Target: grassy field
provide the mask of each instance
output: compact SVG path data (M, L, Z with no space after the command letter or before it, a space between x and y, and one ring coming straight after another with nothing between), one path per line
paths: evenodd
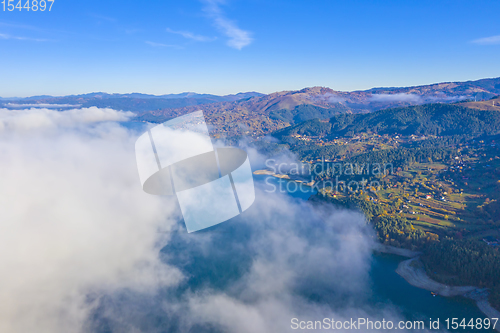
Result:
M488 236L492 227L489 220L478 214L478 207L484 204L489 194L499 189L486 185L494 183L496 174L485 174L483 170L469 168L464 172L464 165L457 173L463 173L468 176L455 181L453 175L446 173L448 166L440 163L417 163L407 170L384 177L385 185L375 193L368 194L387 210L406 218L416 227L426 232L431 232L441 234L445 231L465 232L468 237L481 238L483 230ZM465 184L465 180L478 177L480 172L482 179Z
M362 177L370 181L374 180L378 183L376 191L369 187L361 191L331 189L327 192L332 196L337 190L336 197L362 197L380 206L384 214L405 217L417 229L444 237L472 238L477 239L494 232L489 230L500 228L500 158L499 147L495 141L478 139L446 147L453 152L444 159L422 163L414 162L396 167L384 176L377 175L347 176L343 180L347 184L352 180L359 181ZM336 161L348 161L354 155L385 149L404 149L405 143L415 144L414 138L395 136L383 136L367 134L346 138L340 138L328 144L341 144L345 149L344 154ZM498 101L500 110L500 98Z
M496 99L484 101L468 102L457 104L459 105L470 108L489 111L500 111L500 98L494 98Z

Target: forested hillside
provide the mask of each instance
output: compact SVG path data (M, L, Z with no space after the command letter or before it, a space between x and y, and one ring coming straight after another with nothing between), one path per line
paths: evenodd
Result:
M314 182L320 193L310 199L361 210L372 224L380 242L389 245L423 251L422 260L427 271L435 280L450 284L471 284L490 288L490 302L500 309L500 286L498 278L500 271L500 148L500 112L467 108L459 104L428 104L383 110L365 114L338 114L327 120L313 119L274 132L273 136L279 139L279 145L287 147L302 161L309 164L311 171L306 181Z
M459 105L441 104L422 105L384 110L366 114L343 114L335 115L326 122L316 119L310 120L294 126L288 127L274 133L277 138L294 135L323 136L335 137L340 136L352 136L362 133L413 135L432 135L437 136L462 135L475 136L500 134L500 113L496 111L482 111L463 107Z

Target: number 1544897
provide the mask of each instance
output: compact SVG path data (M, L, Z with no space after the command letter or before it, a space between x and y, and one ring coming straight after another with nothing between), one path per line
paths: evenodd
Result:
M53 5L55 0L3 0L0 2L1 6L0 8L4 11L47 11L45 10L51 11Z

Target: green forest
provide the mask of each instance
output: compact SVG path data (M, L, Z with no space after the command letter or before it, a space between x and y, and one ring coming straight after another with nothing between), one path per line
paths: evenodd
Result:
M294 126L288 127L274 133L277 138L298 134L312 136L326 136L330 137L351 136L362 133L366 133L412 135L437 135L441 136L456 135L465 135L469 137L476 137L484 135L500 134L500 114L495 111L482 111L463 107L459 105L443 104L427 104L415 106L383 110L375 112L362 114L353 114L345 113L334 116L327 121L316 119L309 120Z
M445 239L441 241L432 243L424 249L424 254L421 258L425 266L427 273L433 278L441 282L452 285L472 285L490 288L490 300L493 305L500 309L500 254L498 250L491 247L482 242L467 240L461 240Z
M500 240L500 115L498 111L482 111L449 104L430 104L383 110L366 114L338 114L327 120L313 119L273 132L273 136L280 141L273 146L290 149L303 163L310 163L315 172L307 176L322 190L309 199L313 202L327 202L333 205L361 210L373 226L381 243L423 252L421 259L428 274L437 281L453 285L474 285L490 288L490 302L500 309L500 260L499 247L494 240ZM376 164L390 167L382 173L370 172ZM350 167L361 172L345 173ZM368 186L347 186L351 182ZM486 243L485 238L494 241Z

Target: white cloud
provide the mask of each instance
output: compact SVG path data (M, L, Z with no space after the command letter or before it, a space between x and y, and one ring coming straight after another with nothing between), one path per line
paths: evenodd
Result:
M35 31L42 31L44 30L37 27L29 25L15 24L3 22L0 22L0 26L4 26L14 28L30 30Z
M19 36L14 36L9 34L1 33L0 34L0 39L4 39L7 40L11 39L15 40L32 41L41 42L50 41L46 39L34 38Z
M99 20L103 20L114 23L118 21L117 19L112 17L96 14L91 13L91 14L88 15L94 18Z
M212 331L251 333L255 332L272 333L290 332L291 319L311 320L363 318L393 320L397 322L402 316L390 306L379 304L375 307L370 305L371 282L369 277L374 237L362 214L328 208L312 207L306 202L297 202L288 196L277 193L267 193L268 186L259 184L254 206L235 219L203 232L186 235L182 233L172 235L173 247L168 247L163 251L171 264L176 263L193 282L163 294L162 298L144 297L140 294L120 293L111 297L96 314L100 323L104 322L111 331L150 332L199 332L211 327ZM310 293L325 298L328 302L315 302L309 298ZM156 318L161 327L151 325L151 318Z
M315 101L323 101L331 104L340 103L345 101L345 98L336 94L328 93L324 93L326 94L312 95L308 98Z
M156 47L162 47L173 48L180 49L183 47L176 45L166 44L154 42L149 41L145 41L145 43L151 46Z
M105 119L128 118L124 113L111 110L87 109L66 113L58 119L49 111L0 111L0 121L9 130L0 131L0 201L2 205L0 212L0 311L0 331L6 333L30 332L49 333L63 333L83 332L89 315L101 295L123 289L152 293L158 288L178 283L183 276L178 270L161 262L158 256L159 249L165 244L168 232L175 224L176 210L171 201L146 194L140 189L133 150L135 135L114 123L108 123L87 127L83 124ZM46 131L26 130L40 127L44 124ZM80 127L67 127L71 123L80 123Z
M481 45L493 45L500 44L500 35L495 35L497 36L493 36L481 38L472 41L472 43L473 43Z
M413 94L401 93L397 93L395 94L372 94L370 98L371 102L403 102L416 103L420 103L423 101L421 96Z
M177 34L180 35L185 38L197 41L203 42L207 42L215 40L217 38L212 38L200 35L197 35L187 31L176 31L169 28L167 28L166 31L173 34Z
M147 195L141 190L134 155L135 135L114 123L88 124L88 119L103 119L107 117L88 117L88 110L76 110L71 122L55 120L39 110L28 110L33 114L38 113L52 124L43 131L27 130L34 122L19 110L19 121L11 120L16 115L0 113L3 123L17 125L0 132L0 200L2 207L0 214L0 332L77 333L102 330L101 322L112 332L197 332L208 326L230 332L289 332L291 317L309 319L365 317L389 320L399 318L399 314L380 304L375 308L364 301L370 293L370 274L374 236L362 214L312 206L306 201L298 202L285 194L265 192L271 188L262 184L258 186L255 205L236 218L200 233L188 234L176 227L181 215L176 203L164 197ZM342 306L314 302L305 295L312 293L333 298ZM168 247L158 254L165 243Z
M13 110L9 109L0 109L0 132L14 132L40 130L53 130L62 127L70 128L92 123L111 121L127 121L135 115L131 112L124 112L111 109L105 109L94 107L89 108L75 109L64 111L59 111L46 109Z
M450 103L459 101L467 99L467 97L462 95L456 96L447 96L443 94L438 94L434 96L430 96L426 97L426 101L435 102L446 102Z
M236 24L236 23L226 18L224 14L220 8L220 4L224 2L218 0L202 0L206 4L204 9L207 14L212 18L215 26L223 33L229 38L227 45L234 48L240 50L244 47L249 45L252 42L251 33L247 31L240 29Z
M393 94L372 94L369 99L370 102L375 102L392 103L403 102L413 104L436 103L444 102L445 103L449 103L458 101L466 99L468 97L462 95L458 96L448 96L443 93L438 93L435 95L423 96L415 94L407 93L397 93Z
M393 319L398 318L398 313L382 305L375 309L367 306L362 309L354 305L371 293L368 275L371 266L372 236L361 214L318 207L313 212L307 203L298 203L278 193L270 194L264 192L258 192L256 207L251 208L238 228L244 230L246 240L234 239L231 260L245 262L246 256L240 254L243 247L245 254L250 253L251 264L239 280L223 288L212 289L208 287L184 295L180 301L164 300L163 307L168 315L174 315L182 309L180 332L195 331L194 327L213 327L220 331L249 333L258 332L290 332L290 322L293 317L305 320L321 320L325 318L344 320L361 317ZM200 247L204 258L209 261L208 266L221 265L225 257L216 260L210 259L221 251L220 235L214 230L208 245L205 237L191 237L189 246L193 248ZM324 296L335 294L336 301L343 300L340 309L333 309L330 305L313 302L305 296L311 292ZM220 232L228 237L235 236L227 230Z

